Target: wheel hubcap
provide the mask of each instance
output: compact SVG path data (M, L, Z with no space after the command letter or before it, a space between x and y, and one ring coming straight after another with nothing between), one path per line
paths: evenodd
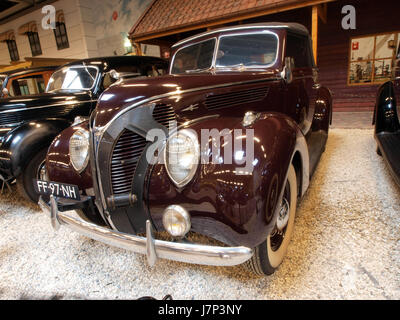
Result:
M278 251L285 237L286 231L290 216L290 204L288 199L290 199L290 188L289 183L287 183L285 189L284 195L282 201L281 207L277 218L274 230L271 233L270 238L271 250L275 252Z
M44 161L40 164L37 174L38 179L42 180L43 181L49 180L47 178L47 173L45 163L45 161Z
M279 231L283 231L283 230L287 225L289 220L290 214L290 205L287 199L285 197L282 202L282 204L278 217L277 222L277 226L276 226Z

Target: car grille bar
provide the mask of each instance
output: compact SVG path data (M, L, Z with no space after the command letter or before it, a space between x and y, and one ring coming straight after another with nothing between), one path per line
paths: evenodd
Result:
M123 194L130 193L133 179L137 164L147 144L146 139L128 130L124 130L118 140L114 148L111 161L111 177L113 194Z

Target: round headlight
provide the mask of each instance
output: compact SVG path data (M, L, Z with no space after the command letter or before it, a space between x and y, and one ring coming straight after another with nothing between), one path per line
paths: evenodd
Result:
M188 212L184 208L180 206L172 205L167 208L164 213L163 218L163 224L165 229L168 233L174 237L183 237L189 232L191 227L190 216Z
M178 187L182 187L189 183L194 176L197 169L200 157L200 149L197 135L192 131L183 129L172 135L168 141L165 150L165 158L166 168L169 176Z
M71 136L69 143L69 153L72 165L76 171L81 172L85 169L88 163L89 157L89 133L87 130L79 129Z

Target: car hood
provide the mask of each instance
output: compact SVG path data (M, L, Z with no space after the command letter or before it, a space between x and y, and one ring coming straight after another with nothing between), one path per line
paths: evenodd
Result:
M4 98L0 99L0 113L2 112L9 111L15 109L19 109L41 107L49 105L66 104L74 104L90 100L92 99L90 92L59 92L55 93L45 93L37 95L31 95L27 96L17 97Z
M232 87L249 85L253 83L262 82L270 83L278 81L278 71L255 72L250 72L210 74L171 75L153 78L139 79L132 79L112 86L101 95L95 113L95 120L96 126L104 126L119 113L128 108L145 103L155 101L162 104L172 105L178 117L189 108L194 105L199 104L199 99L204 99L205 96L221 90L229 91ZM200 115L197 113L193 113L193 117Z

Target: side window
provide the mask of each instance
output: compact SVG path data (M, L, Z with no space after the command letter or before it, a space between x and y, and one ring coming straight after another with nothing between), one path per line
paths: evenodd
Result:
M23 77L22 78L11 80L11 84L9 90L10 96L22 96L34 94L39 94L44 92L45 90L45 83L42 75L35 75L31 76Z
M294 58L295 68L305 68L314 66L313 65L310 45L309 38L298 35L291 34L289 33L287 37L287 41L286 56Z
M166 68L161 65L156 65L152 64L146 67L146 76L149 77L154 77L163 75L167 72Z

